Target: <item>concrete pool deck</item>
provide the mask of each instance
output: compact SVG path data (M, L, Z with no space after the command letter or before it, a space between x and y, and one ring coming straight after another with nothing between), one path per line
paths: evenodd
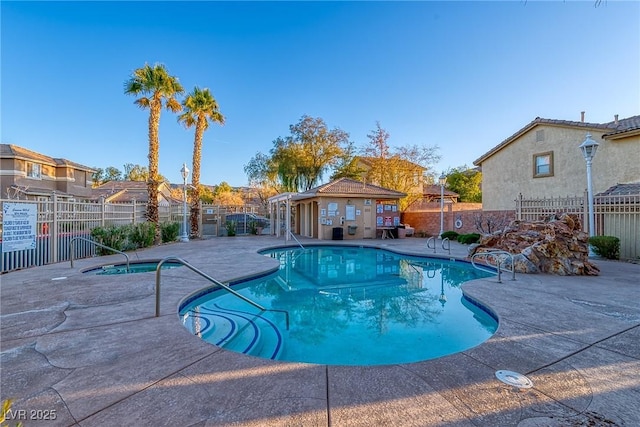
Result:
M99 426L109 425L272 426L640 426L640 264L595 260L602 272L598 277L534 275L518 275L515 282L507 274L499 284L494 277L464 284L465 291L492 308L501 319L497 333L485 343L461 353L419 363L368 367L332 366L269 361L226 351L204 342L184 329L177 316L177 304L188 294L209 284L185 268L162 271L161 316L155 318L155 273L143 273L124 276L101 276L82 274L81 270L98 265L123 262L121 254L76 261L73 269L68 262L16 271L0 276L1 337L1 399L14 399L9 425L22 421L24 425ZM278 261L256 254L257 249L284 244L284 239L266 236L238 236L163 245L129 254L132 260L178 256L219 280L224 281L275 268ZM333 244L361 244L429 256L434 252L426 249L426 239L410 239L321 242ZM532 388L521 392L496 380L496 370L517 371L533 380ZM465 258L467 247L453 243L451 256ZM302 244L320 242L304 239Z

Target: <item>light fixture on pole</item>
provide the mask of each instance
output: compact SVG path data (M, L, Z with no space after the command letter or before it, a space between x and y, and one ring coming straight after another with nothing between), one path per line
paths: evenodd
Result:
M589 237L595 236L595 218L593 202L593 197L592 182L591 169L592 161L599 145L596 141L591 138L591 134L587 133L585 139L579 147L581 150L586 162L587 180L588 213ZM588 245L589 249L589 256L595 256L590 245Z
M180 171L183 178L183 222L181 240L183 242L188 242L189 240L187 229L187 177L189 173L189 169L187 167L185 162Z
M446 183L447 178L443 171L441 175L439 178L439 184L441 188L440 201L440 230L439 237L442 238L442 234L444 233L444 187Z

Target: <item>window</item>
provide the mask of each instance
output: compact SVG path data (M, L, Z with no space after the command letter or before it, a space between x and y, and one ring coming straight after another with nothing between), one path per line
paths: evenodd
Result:
M41 165L36 163L27 163L27 177L31 178L40 179L41 179Z
M554 172L553 167L553 152L544 152L546 153L535 154L533 157L533 177L544 177L553 176Z

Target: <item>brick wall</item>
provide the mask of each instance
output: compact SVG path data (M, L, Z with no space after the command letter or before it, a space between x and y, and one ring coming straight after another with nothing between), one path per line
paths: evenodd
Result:
M482 219L485 231L487 227L486 220L492 218L498 223L502 222L507 224L515 218L515 211L482 211L482 204L476 203L457 203L453 204L445 204L443 213L444 231L448 231L453 230L460 234L475 233L480 233L476 226L476 220ZM401 219L403 224L407 224L414 228L417 235L424 233L428 236L437 236L440 231L440 205L437 201L430 204L423 204L419 210L408 210L403 213Z

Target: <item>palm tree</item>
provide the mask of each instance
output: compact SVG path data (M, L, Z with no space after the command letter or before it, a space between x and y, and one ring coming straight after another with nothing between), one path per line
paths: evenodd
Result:
M224 124L224 116L220 113L218 104L208 88L200 89L196 86L193 91L183 101L184 112L178 117L178 121L183 123L186 128L195 127L195 133L193 151L192 180L191 215L190 219L191 227L191 237L199 237L199 222L200 178L202 143L203 135L209 126L209 122Z
M139 107L150 110L148 125L149 148L148 157L149 161L147 186L148 190L147 220L155 225L155 244L159 244L161 240L158 210L159 160L159 140L158 135L160 115L163 105L168 111L179 112L183 108L175 96L184 92L183 88L176 77L169 74L165 66L161 64L156 64L152 67L146 63L143 68L136 69L124 85L124 91L126 95L141 96L133 102Z

